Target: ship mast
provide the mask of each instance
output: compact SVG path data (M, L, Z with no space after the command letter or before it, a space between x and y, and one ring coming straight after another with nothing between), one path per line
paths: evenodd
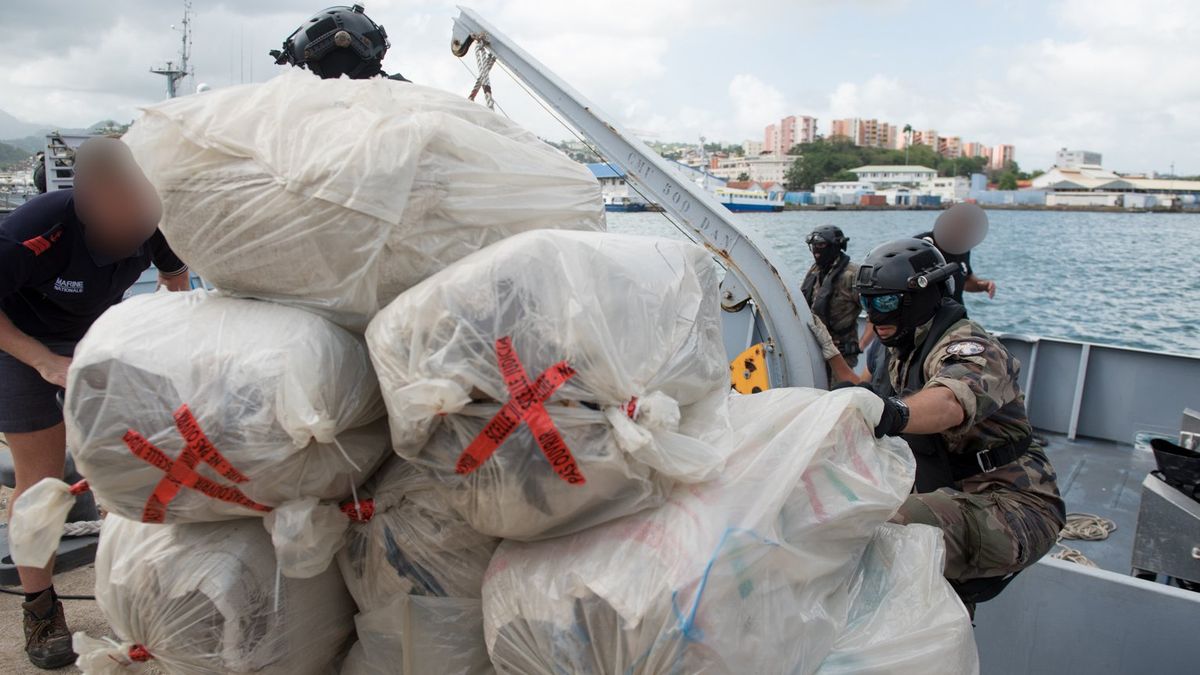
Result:
M184 0L184 15L182 21L180 61L176 62L167 61L165 65L150 69L150 72L165 76L167 81L167 98L173 98L177 96L177 84L186 77L193 74L190 64L191 40L191 0Z

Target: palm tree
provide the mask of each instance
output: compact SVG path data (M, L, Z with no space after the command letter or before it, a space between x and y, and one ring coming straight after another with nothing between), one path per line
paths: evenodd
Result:
M909 148L912 143L912 134L913 130L910 124L906 123L903 128L903 132L906 137L906 148L905 146L906 154L906 165L910 164L909 163Z

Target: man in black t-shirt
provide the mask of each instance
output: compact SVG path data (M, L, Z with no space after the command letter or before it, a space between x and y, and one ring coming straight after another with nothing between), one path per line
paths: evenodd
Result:
M160 285L172 290L189 289L188 267L176 257L157 228L162 209L158 197L121 140L100 137L85 142L75 153L75 188L42 194L23 204L0 223L0 428L11 450L17 480L10 504L25 490L45 477L62 478L65 459L65 428L56 395L64 386L74 347L97 318L120 299L152 262L158 268ZM26 595L24 614L27 656L40 668L58 668L74 661L69 630L52 583L52 564L44 569L17 567Z
M963 292L986 292L989 298L993 298L996 291L996 285L994 281L978 277L970 264L970 250L980 243L987 233L988 223L986 212L976 204L955 204L942 213L935 222L933 230L917 234L914 238L927 240L940 250L948 263L959 263L963 271L954 276L955 286L953 297L956 302L963 304Z

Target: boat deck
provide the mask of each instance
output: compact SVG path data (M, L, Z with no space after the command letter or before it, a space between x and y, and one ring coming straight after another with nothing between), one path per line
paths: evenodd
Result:
M1133 542L1141 496L1141 484L1147 473L1156 468L1152 452L1129 445L1081 438L1071 441L1062 435L1040 432L1040 436L1047 441L1046 451L1058 474L1059 487L1066 503L1066 511L1088 513L1111 519L1118 528L1104 541L1064 540L1064 544L1077 549L1100 568L1121 574L1130 574Z

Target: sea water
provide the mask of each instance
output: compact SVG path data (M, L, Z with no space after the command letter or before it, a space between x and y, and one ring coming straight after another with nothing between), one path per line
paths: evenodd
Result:
M981 293L965 294L970 316L992 331L1062 338L1200 356L1200 214L1155 214L988 210L990 229L987 238L972 253L972 265L978 276L996 281L998 289L994 300ZM798 284L812 260L804 239L816 225L838 225L849 238L848 252L854 261L861 261L871 247L886 241L930 230L938 211L792 211L777 213L733 215L760 246L773 248ZM607 213L610 230L617 232L682 237L663 213Z

